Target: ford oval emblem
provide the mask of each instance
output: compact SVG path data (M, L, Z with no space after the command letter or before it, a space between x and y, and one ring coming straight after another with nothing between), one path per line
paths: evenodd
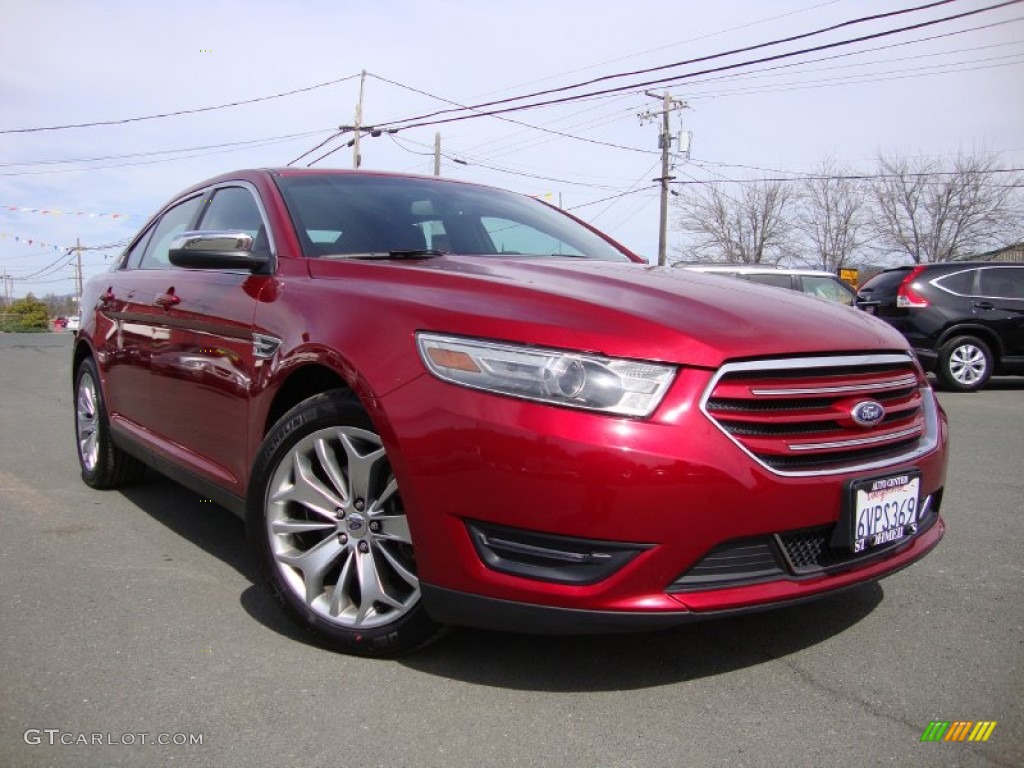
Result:
M853 421L859 425L866 427L871 427L876 425L881 422L885 415L885 410L882 404L873 400L865 400L854 405L850 412Z

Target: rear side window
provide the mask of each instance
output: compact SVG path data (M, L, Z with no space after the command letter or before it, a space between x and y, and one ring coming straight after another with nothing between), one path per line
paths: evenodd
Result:
M994 267L980 270L979 279L979 295L983 297L996 298L1024 299L1024 269L1011 267Z
M189 229L197 214L202 201L202 196L196 196L173 207L164 214L155 228L148 247L139 265L140 269L167 269L172 268L169 261L168 254L171 242L177 236Z
M154 231L152 226L136 243L123 258L122 263L122 268L132 269L137 268L141 259L142 255L145 251Z
M937 286L949 292L962 296L970 296L974 294L974 283L977 270L971 269L958 272L938 278L932 282Z
M787 274L749 274L739 273L737 276L748 281L780 288L792 289L792 277Z

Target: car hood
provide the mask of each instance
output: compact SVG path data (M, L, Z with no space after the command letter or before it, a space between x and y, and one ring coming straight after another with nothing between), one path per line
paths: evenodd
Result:
M345 279L348 291L364 291L397 311L413 312L417 329L483 337L715 368L728 359L798 354L908 350L902 336L888 325L857 310L788 291L739 280L666 267L568 258L484 257L446 256L426 260L396 261L309 260L311 278Z

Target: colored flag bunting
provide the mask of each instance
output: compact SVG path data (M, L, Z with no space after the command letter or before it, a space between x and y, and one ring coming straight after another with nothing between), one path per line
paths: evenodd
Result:
M131 218L136 217L132 214L116 213L103 213L79 211L70 211L58 209L45 209L5 205L0 205L0 211L4 211L26 213L34 213L46 215L59 215L92 218L106 217L114 220Z
M27 238L11 234L11 233L0 232L0 239L11 238L15 243L24 244L31 246L37 246L42 248L51 249L54 251L68 250L72 247L55 245L32 238Z

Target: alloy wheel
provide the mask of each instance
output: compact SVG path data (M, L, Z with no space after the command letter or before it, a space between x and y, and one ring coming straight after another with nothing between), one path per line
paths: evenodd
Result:
M963 386L972 386L984 377L987 369L987 360L984 351L972 343L965 343L955 348L951 353L949 359L949 370L952 377Z
M98 400L95 382L89 372L85 372L80 376L76 402L76 421L78 445L82 463L86 471L91 472L96 468L99 457L99 428Z
M273 473L266 498L266 531L274 563L288 588L312 610L327 621L351 630L378 627L399 620L417 604L420 594L408 524L382 442L372 431L343 426L320 429L303 438L285 454Z

